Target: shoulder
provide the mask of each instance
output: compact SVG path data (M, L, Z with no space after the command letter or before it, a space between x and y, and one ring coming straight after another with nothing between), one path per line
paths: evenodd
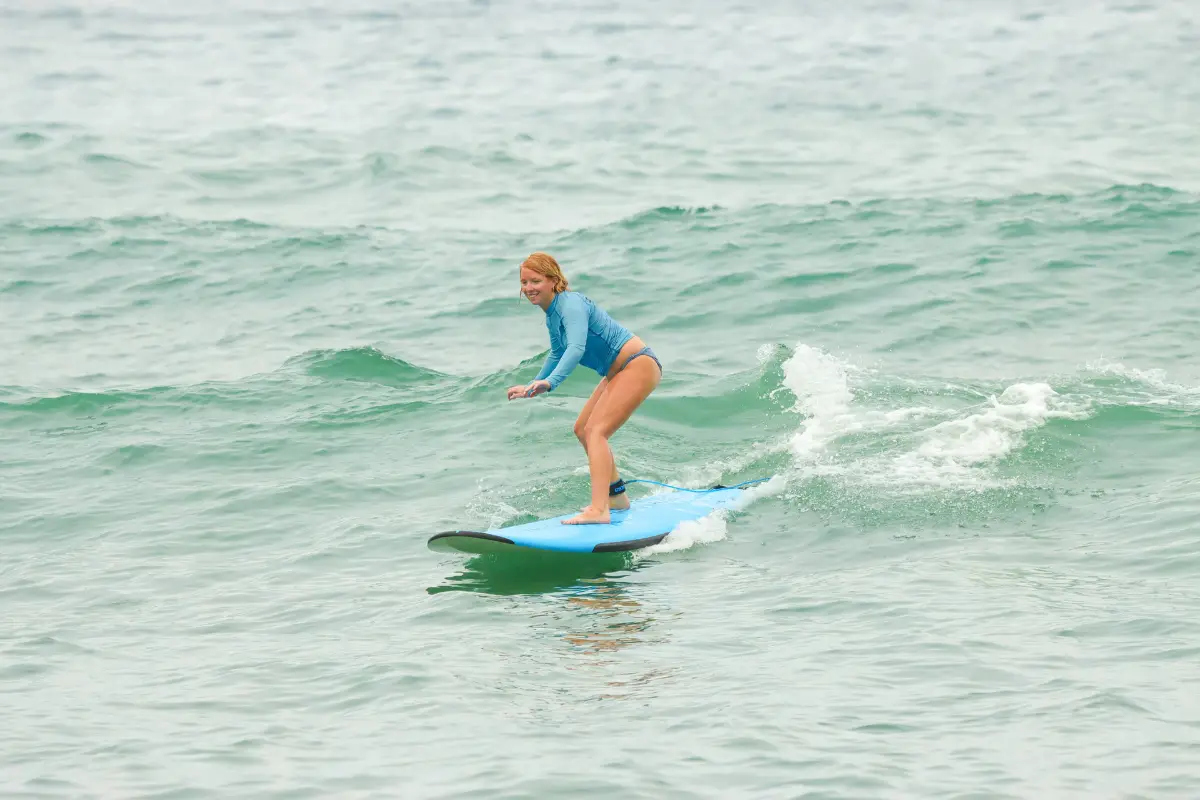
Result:
M573 291L561 292L561 306L564 312L571 311L586 311L591 302L586 296L581 293Z

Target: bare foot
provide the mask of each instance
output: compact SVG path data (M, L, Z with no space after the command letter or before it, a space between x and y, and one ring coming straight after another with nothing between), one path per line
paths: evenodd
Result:
M608 510L596 510L592 506L588 506L578 515L572 518L563 521L563 524L609 524L611 521Z
M610 509L618 511L628 510L630 507L630 500L623 494L614 497L610 497ZM591 507L590 504L581 508L581 511L586 511Z

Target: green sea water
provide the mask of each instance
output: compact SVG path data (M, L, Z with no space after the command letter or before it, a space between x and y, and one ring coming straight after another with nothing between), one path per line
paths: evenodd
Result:
M0 5L0 796L16 797L1194 798L1200 782L1200 24L1192 2L852 0L848 3L414 2L164 4L131 1ZM680 527L660 545L635 555L454 557L427 550L433 532L514 524L580 508L589 494L585 462L571 425L598 377L580 368L552 396L508 403L504 388L532 379L548 348L542 313L518 297L517 264L534 249L554 253L573 283L648 342L664 362L664 382L612 441L623 475L693 487L773 476L740 511Z

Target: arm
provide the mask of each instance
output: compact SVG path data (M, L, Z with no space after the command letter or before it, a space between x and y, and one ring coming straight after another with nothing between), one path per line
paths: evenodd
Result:
M563 354L557 357L552 353L555 364L551 364L549 357L543 368L543 373L548 373L548 377L540 373L536 380L544 378L550 384L550 391L557 387L577 366L585 351L588 331L587 311L583 299L576 295L562 297L565 302L562 311L566 341Z
M555 352L552 348L539 372L533 380L535 381L545 379L553 371L560 361L561 353Z
M540 371L530 384L510 387L507 392L509 400L519 397L532 397L549 390L535 387L539 382L549 386L545 379L560 361L561 354L553 350L553 346Z

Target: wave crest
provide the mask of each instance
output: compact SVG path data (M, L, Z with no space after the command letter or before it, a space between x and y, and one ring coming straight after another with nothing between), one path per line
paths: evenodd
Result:
M289 360L284 367L302 369L306 374L330 380L354 381L403 386L446 377L437 371L415 365L400 358L386 354L374 347L369 346L338 350L318 350L309 352Z

